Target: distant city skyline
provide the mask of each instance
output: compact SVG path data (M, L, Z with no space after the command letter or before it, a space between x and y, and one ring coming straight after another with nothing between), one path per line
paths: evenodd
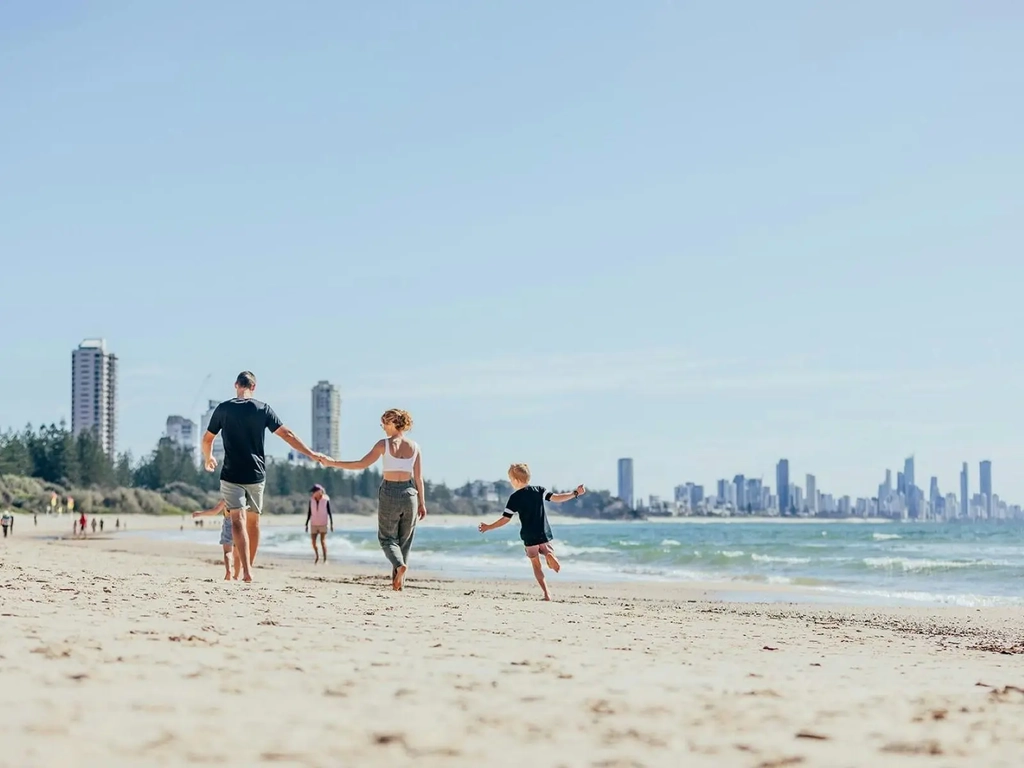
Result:
M930 476L927 497L915 481L917 474L916 458L913 454L904 460L903 471L897 473L897 484L893 488L891 468L884 469L884 479L873 494L848 493L840 495L821 491L815 474L805 474L805 489L791 482L789 459L783 458L776 463L776 483L774 492L759 479L736 474L731 482L724 478L717 481L714 495L705 494L703 484L691 481L676 485L672 497L676 506L670 511L681 512L679 505L688 510L730 509L739 513L814 514L840 515L918 520L950 521L960 519L1024 519L1021 505L1000 497L992 486L992 461L987 459L979 461L979 493L970 495L968 463L962 464L959 480L959 493L942 493L939 475ZM637 507L656 510L666 506L660 495L650 494L645 500L638 496Z

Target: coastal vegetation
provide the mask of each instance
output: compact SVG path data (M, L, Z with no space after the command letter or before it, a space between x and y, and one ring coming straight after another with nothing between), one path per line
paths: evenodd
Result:
M217 474L202 471L192 450L185 450L163 437L150 454L137 460L128 452L109 458L94 435L86 430L75 437L62 423L0 432L0 506L42 513L51 510L51 502L62 507L70 496L74 501L74 510L92 514L183 514L216 504L219 483ZM310 465L270 460L267 469L267 512L274 514L305 514L309 490L315 482L324 486L337 513L374 515L381 477L378 471L347 472ZM469 482L458 488L425 481L426 500L432 514L487 515L499 514L512 487L506 482ZM629 509L606 491L591 491L587 495L558 507L559 514L602 519L618 519L631 516Z

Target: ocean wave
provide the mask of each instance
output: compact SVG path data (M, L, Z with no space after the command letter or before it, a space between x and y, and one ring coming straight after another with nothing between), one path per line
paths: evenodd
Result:
M574 546L563 543L556 542L552 544L557 554L570 556L588 554L616 554L616 550L598 546Z
M895 590L895 591L884 590L836 588L824 586L816 589L821 592L860 598L876 604L880 599L884 604L892 601L946 605L960 607L992 607L1024 605L1024 598L979 595L975 594L953 594L933 592Z
M874 558L864 558L862 562L870 568L892 570L899 569L905 571L950 570L972 568L993 568L1010 566L1014 565L1008 561L996 560L984 560L962 561L926 559L899 558L889 557L876 557Z
M677 546L681 546L681 542L673 539L663 539L660 546L664 547Z
M724 550L717 553L727 558L737 558L745 556L746 552L739 550Z
M753 554L751 559L757 562L770 563L790 564L794 565L799 564L807 564L811 562L811 558L795 557L779 557L767 555Z
M876 541L880 541L897 540L902 538L899 534L895 534L877 533L877 532L872 534L872 538Z
M619 546L627 547L631 547L642 546L642 542L630 540L620 540L617 542Z

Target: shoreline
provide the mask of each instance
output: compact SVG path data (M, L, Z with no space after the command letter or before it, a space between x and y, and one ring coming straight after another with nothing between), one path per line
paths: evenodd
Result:
M876 581L852 581L840 574L784 575L747 570L722 572L696 565L661 572L649 566L625 563L620 567L588 560L577 561L565 561L563 572L548 581L601 587L630 585L639 590L674 588L692 591L728 602L876 608L1021 608L1021 598L983 590L930 589L914 583L877 577ZM533 585L533 576L525 560L484 554L479 561L473 555L430 548L431 544L421 539L417 549L422 549L423 558L413 556L413 570L432 578L465 581L484 580L505 583ZM130 531L105 533L103 539L120 540L148 539L174 545L194 546L219 557L216 532L220 526L219 519L207 520L203 530L194 528L191 519L156 517L133 521ZM330 573L351 569L372 574L382 559L377 547L346 537L346 533L364 537L375 531L375 521L361 516L336 516L336 534L327 539L331 557L326 569ZM312 561L306 546L289 551L269 548L266 541L260 555L285 564L306 564ZM267 516L260 522L266 532L303 531L304 516ZM459 517L434 519L431 526L436 529L472 529L478 520ZM70 532L60 532L57 537L70 540ZM519 550L509 542L509 553Z

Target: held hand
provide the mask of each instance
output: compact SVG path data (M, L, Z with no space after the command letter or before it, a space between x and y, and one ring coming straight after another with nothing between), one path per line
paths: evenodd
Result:
M310 458L322 465L329 460L329 457L322 453L314 452Z
M217 465L217 459L211 455L210 457L206 459L204 465L207 472L212 472L216 469Z
M193 519L200 517L202 513L199 511L194 511L191 515Z
M577 487L576 491L578 496L583 496L586 492L586 488L582 484Z
M478 527L479 532L484 533L486 533L489 529L490 531L490 526L486 523L480 523Z
M427 510L425 504L421 503L418 508L418 519L423 520L427 514Z

